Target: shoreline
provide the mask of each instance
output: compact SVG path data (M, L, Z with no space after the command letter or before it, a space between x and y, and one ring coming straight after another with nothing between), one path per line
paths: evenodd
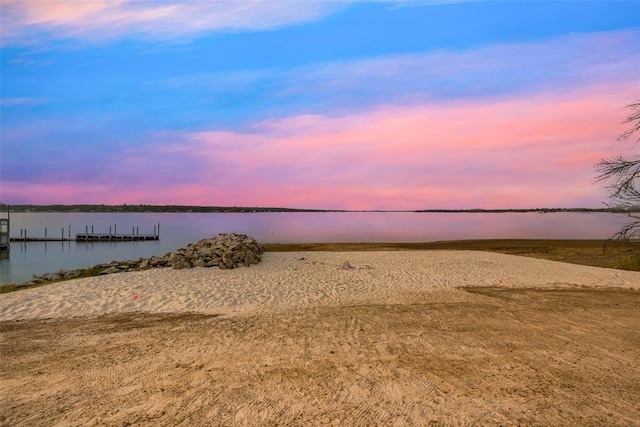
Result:
M268 310L284 310L327 305L362 304L389 302L401 304L410 302L411 295L454 290L465 287L492 286L515 288L617 288L640 289L640 273L635 272L580 265L513 255L471 250L401 250L264 252L263 261L253 266L230 269L196 267L184 269L156 268L70 279L0 295L0 320L93 316L118 312L142 311L149 312L192 312L231 315ZM352 268L342 268L348 262Z
M601 240L591 239L578 240L574 239L476 239L472 240L460 240L425 242L390 242L326 243L260 243L265 252L299 252L303 251L320 252L346 251L350 252L371 251L455 250L471 250L522 256L581 265L636 271L640 271L640 241ZM83 271L81 276L48 281L36 284L14 283L0 285L0 294L38 287L73 279L98 276L104 268L99 267L103 264L78 269ZM117 262L128 262L123 259Z

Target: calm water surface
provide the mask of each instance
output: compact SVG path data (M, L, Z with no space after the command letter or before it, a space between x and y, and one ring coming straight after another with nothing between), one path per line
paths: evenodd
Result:
M15 213L11 215L11 237L18 237L25 228L29 237L44 237L46 227L48 237L68 236L69 225L73 236L93 227L93 232L108 232L110 227L116 227L119 234L130 232L135 226L140 234L153 234L155 225L160 223L160 240L147 242L93 243L58 242L13 242L8 256L4 255L0 262L0 284L27 282L31 275L57 271L61 268L69 269L87 267L112 260L124 260L163 254L219 233L235 232L248 234L261 243L350 242L421 242L464 239L536 238L563 239L605 239L611 237L626 220L624 216L607 213L429 213L352 212L348 213Z

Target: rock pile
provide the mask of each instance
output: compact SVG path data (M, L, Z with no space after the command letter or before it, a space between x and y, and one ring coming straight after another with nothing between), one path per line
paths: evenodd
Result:
M231 234L220 234L213 238L201 240L194 244L190 244L186 247L160 257L154 257L142 261L139 266L140 270L155 267L170 267L177 269L196 267L212 267L216 266L223 269L230 269L241 266L248 266L259 263L262 258L263 249L253 238L243 234L229 233Z
M259 263L262 259L263 250L256 240L244 234L229 233L227 234L219 234L213 238L204 239L173 252L168 253L162 256L125 261L113 261L93 266L85 269L67 270L62 269L54 273L47 273L39 276L35 275L30 281L23 283L23 285L33 285L83 276L92 276L122 272L143 270L151 268L170 267L177 269L197 267L218 267L222 269L230 269L242 266L248 266Z

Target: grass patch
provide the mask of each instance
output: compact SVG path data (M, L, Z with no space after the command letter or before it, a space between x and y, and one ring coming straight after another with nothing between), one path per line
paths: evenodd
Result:
M619 262L619 268L622 269L632 271L640 271L640 256L629 256L631 257L626 257L622 258Z
M640 253L640 242L634 242L611 240L585 240L487 239L485 240L468 240L410 243L341 243L261 244L266 251L286 252L291 251L377 251L408 250L471 250L484 251L571 263L575 264L638 271L636 264L633 259L637 260Z

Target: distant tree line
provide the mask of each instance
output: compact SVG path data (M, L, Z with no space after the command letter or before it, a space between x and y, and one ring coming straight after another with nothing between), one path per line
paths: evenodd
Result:
M356 211L321 209L301 209L277 207L200 206L178 205L156 205L140 204L136 205L126 204L119 205L93 204L80 204L66 205L62 204L44 205L21 204L10 206L11 212L44 212L67 213L75 212L140 213L246 213L269 212L404 212L427 213L526 213L530 212L537 213L572 212L602 212L619 213L640 212L640 206L624 206L618 207L614 206L599 208L547 208L513 209L435 209L413 210L360 210ZM6 204L0 204L1 210L6 211Z
M234 206L230 207L216 206L198 206L176 205L151 205L141 204L137 205L127 204L120 205L92 204L79 204L65 205L61 204L45 205L22 204L20 205L11 205L9 209L13 212L56 212L60 213L75 212L104 212L115 213L119 212L134 213L186 213L190 212L205 213L238 213L261 212L296 212L317 211L319 210L298 209L294 209L278 207L240 207Z
M418 210L414 212L443 213L543 213L566 212L600 212L617 213L640 212L640 206L635 207L614 207L592 208L534 208L512 209L461 209L457 210L445 209L436 209Z

